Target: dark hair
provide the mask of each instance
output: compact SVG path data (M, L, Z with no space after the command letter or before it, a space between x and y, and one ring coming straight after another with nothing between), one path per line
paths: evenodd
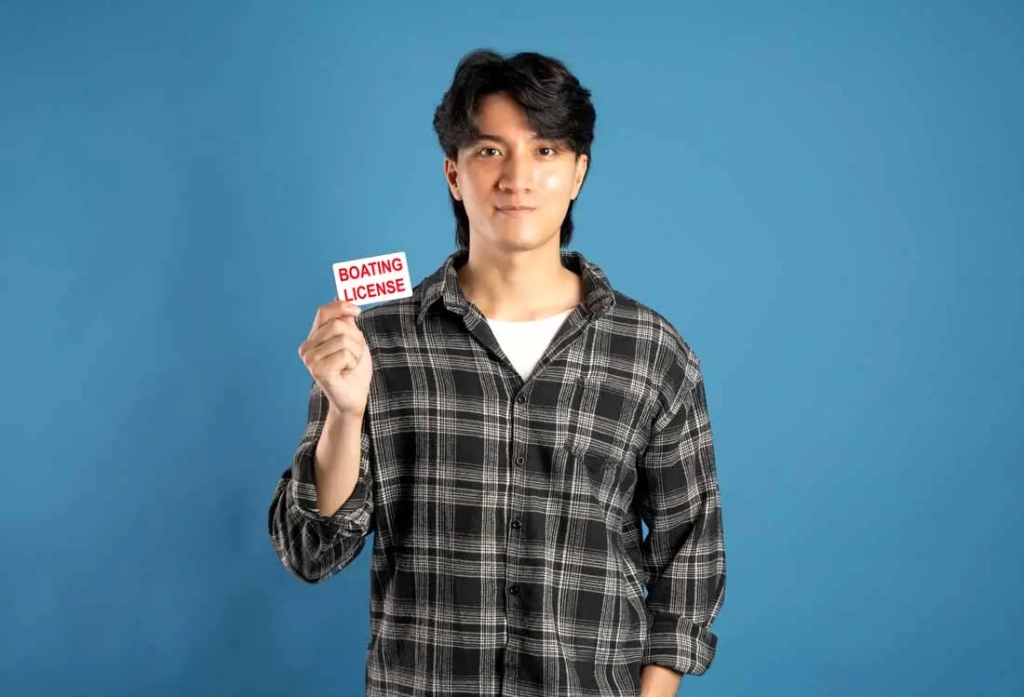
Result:
M441 146L446 156L454 160L459 149L473 142L477 136L476 124L479 106L484 97L498 93L506 94L525 110L527 120L541 137L563 141L578 155L590 155L596 116L589 92L561 61L535 52L523 52L507 57L491 50L481 49L465 55L457 66L452 83L434 114L433 125ZM456 242L462 248L469 247L469 223L464 204L448 193L456 220ZM574 201L570 201L568 210L561 226L560 243L563 248L570 242L573 231L572 212Z

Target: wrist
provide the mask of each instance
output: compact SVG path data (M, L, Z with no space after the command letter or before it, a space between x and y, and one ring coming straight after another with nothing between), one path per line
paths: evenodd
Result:
M648 664L641 669L641 697L674 697L677 693L681 683L682 675L675 671L666 667L654 664Z
M341 410L330 405L323 430L335 432L357 428L361 430L363 420L366 408L354 410Z

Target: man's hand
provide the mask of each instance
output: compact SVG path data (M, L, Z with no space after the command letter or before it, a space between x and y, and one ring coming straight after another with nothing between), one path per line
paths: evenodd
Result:
M300 345L298 352L303 362L328 399L332 411L340 415L361 416L366 407L372 372L371 358L363 335L356 324L355 318L360 312L360 308L354 304L337 300L320 307L316 314L307 340Z
M676 697L682 677L679 673L667 668L656 665L646 665L641 672L641 697Z

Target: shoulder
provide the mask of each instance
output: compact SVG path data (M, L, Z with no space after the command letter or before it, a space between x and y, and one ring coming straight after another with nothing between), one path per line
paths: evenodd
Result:
M416 292L412 297L397 299L366 307L360 313L356 321L370 347L387 346L402 342L402 337L412 331L415 325L420 305Z
M700 361L695 351L683 334L666 316L651 306L617 289L599 265L577 253L568 256L573 266L582 269L586 284L589 288L588 304L607 308L600 312L596 328L609 334L601 340L604 346L617 346L616 354L633 353L634 370L647 373L659 389L676 387L685 390L685 383L695 384L700 378Z
M701 363L698 354L679 328L663 314L649 305L616 290L614 304L606 313L602 324L609 330L624 337L629 336L637 343L636 350L638 360L646 357L662 386L674 391L687 389L701 380Z
M400 346L411 337L419 332L426 311L441 301L446 276L450 276L450 270L457 255L452 255L425 277L415 284L409 297L391 300L369 306L363 309L358 318L357 323L371 348L378 347Z
M412 293L409 297L391 300L364 307L357 319L357 324L363 333L370 348L392 348L403 347L421 335L424 329L424 321L430 313L426 311L441 303L439 279L443 271L443 267L413 286Z

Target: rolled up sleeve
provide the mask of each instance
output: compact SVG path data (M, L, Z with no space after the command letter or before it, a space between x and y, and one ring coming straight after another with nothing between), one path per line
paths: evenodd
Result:
M640 461L637 500L641 517L649 529L642 548L647 590L646 605L650 632L643 663L663 666L684 674L702 675L710 666L716 654L717 638L711 629L724 601L726 569L722 514L711 428L703 380L698 359L690 351L673 365L666 384L679 386L665 394L646 449Z
M329 406L326 397L314 382L310 392L307 423L304 433L290 466L281 476L275 488L269 512L269 530L274 549L284 566L302 580L312 583L324 581L350 564L364 548L366 538L374 529L374 515L371 443L368 418L364 417L361 439L360 473L350 498L330 517L323 516L318 509L315 477L314 458Z

